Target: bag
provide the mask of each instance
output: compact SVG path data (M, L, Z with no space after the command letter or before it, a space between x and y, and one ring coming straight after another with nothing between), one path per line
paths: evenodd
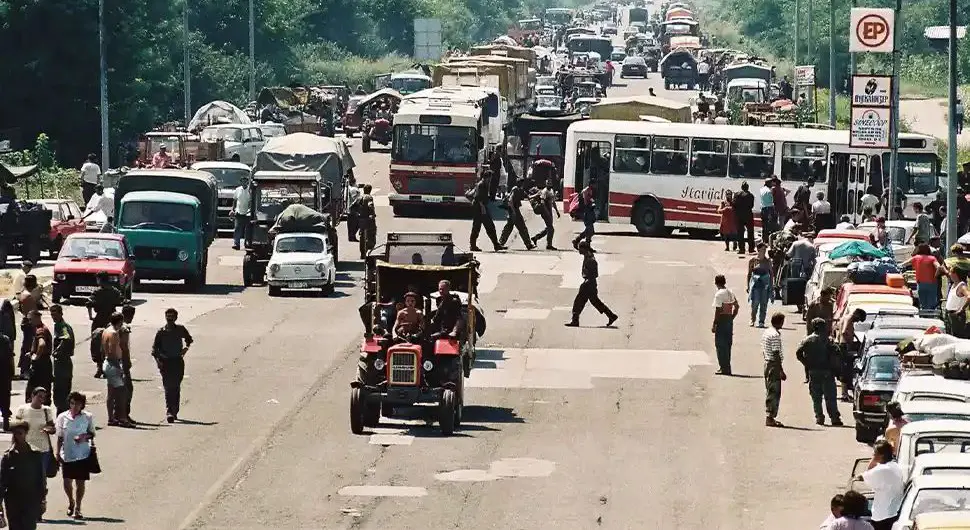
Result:
M47 470L46 474L47 478L55 478L57 475L59 470L60 464L54 453L56 449L55 445L51 441L50 435L48 435L48 439L51 450L47 452L45 458L48 460L47 465ZM45 423L50 423L47 408L44 409L45 417Z
M89 456L85 459L85 463L89 473L92 474L97 474L101 473L101 469L97 454L97 450L92 442Z
M580 201L580 193L575 193L570 199L568 205L568 209L569 213L579 213Z

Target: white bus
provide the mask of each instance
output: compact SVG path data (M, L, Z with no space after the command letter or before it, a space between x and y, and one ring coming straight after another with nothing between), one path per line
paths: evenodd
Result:
M677 228L699 233L719 228L718 207L727 190L739 191L742 182L748 182L758 211L757 193L767 176L777 175L790 198L799 185L813 178L812 201L820 190L831 203L836 217L847 213L856 223L862 220L861 198L871 184L879 196L889 179L889 150L849 147L849 131L841 130L596 120L585 120L572 125L568 128L563 179L563 197L567 206L573 194L587 185L592 174L599 183L596 203L610 207L598 209L599 220L632 223L641 235L664 235ZM898 185L905 195L904 211L907 217L913 217L912 203L932 201L939 190L940 161L936 153L936 141L932 137L913 134L901 134Z

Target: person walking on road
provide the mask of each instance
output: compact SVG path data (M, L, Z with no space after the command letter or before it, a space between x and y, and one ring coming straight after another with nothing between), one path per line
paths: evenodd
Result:
M546 250L558 250L553 244L554 226L553 211L558 219L561 215L557 203L553 179L548 179L544 188L530 199L539 201L535 207L536 211L541 217L545 225L543 230L532 237L532 241L533 245L537 245L539 240L546 237Z
M174 423L178 416L180 405L180 389L185 370L184 357L193 342L192 336L184 326L176 323L179 314L174 308L170 308L165 311L166 324L156 332L152 349L152 355L155 359L162 377L166 404L166 419L168 423Z
M51 388L53 382L52 339L52 334L42 321L41 313L37 310L33 310L28 315L31 325L34 330L34 337L30 352L30 370L26 388L31 389L39 387L47 389ZM50 406L51 402L49 394L45 394L45 404ZM28 395L25 401L29 402L31 398Z
M53 388L51 392L52 400L58 414L67 410L69 406L68 397L72 389L73 379L73 356L75 351L76 341L73 329L64 319L62 306L55 304L50 307L50 315L54 323L53 342Z
M825 409L833 426L843 426L838 408L834 365L839 361L835 348L826 332L828 328L827 322L821 318L815 318L810 323L813 332L802 340L796 351L796 358L804 365L808 375L809 392L812 400L817 425L824 425L825 421L822 403L824 397Z
M766 330L762 336L762 346L764 361L764 377L766 392L766 414L765 425L771 427L783 427L784 425L777 421L782 390L782 384L787 378L783 368L783 361L782 340L780 332L784 324L785 316L782 312L775 312L771 318L771 327Z
M596 180L591 179L586 187L582 191L579 196L578 205L584 226L583 230L573 241L573 247L578 249L578 243L583 240L591 245L592 238L595 234L595 223L597 219L596 202L595 198L596 196L597 185Z
M757 246L757 255L749 260L747 279L747 291L751 308L750 313L750 326L755 326L756 320L758 328L764 328L767 309L770 302L773 283L771 261L766 255L766 246L764 242L759 242Z
M519 184L514 184L505 197L505 205L508 215L506 223L503 228L499 240L500 246L506 246L508 241L511 236L513 229L517 229L520 236L527 250L533 250L535 246L530 237L521 212L522 200L526 198L526 194L522 189Z
M44 483L44 500L41 507L41 516L46 510L47 478L49 468L56 466L50 436L55 433L54 422L56 414L51 407L44 404L47 399L47 389L40 387L36 387L30 391L31 399L28 403L21 406L14 415L14 420L26 422L29 427L27 435L27 441L33 451L41 457Z
M365 259L368 252L375 248L377 231L376 220L376 212L374 200L371 194L373 188L369 183L363 186L363 193L358 203L357 212L357 216L359 231L359 247L361 259Z
M91 330L92 334L98 329L108 328L111 316L124 302L124 297L118 289L110 283L108 274L102 271L97 274L96 279L98 286L96 290L92 293L87 302L88 315L91 322ZM96 365L95 379L103 376L103 359L99 348L92 348L93 361Z
M471 200L473 209L473 222L470 235L470 250L477 252L481 251L477 244L478 239L483 225L486 233L486 234L493 244L495 251L505 250L504 246L500 244L496 232L496 228L488 210L488 205L490 200L489 191L490 171L486 170L476 183L475 187L465 196Z
M133 381L131 373L132 364L130 346L131 326L135 313L135 307L129 304L123 307L121 311L124 323L119 331L120 344L122 355L122 366L125 385L125 390L124 395L125 401L124 405L125 417L120 419L126 420L129 424L134 425L137 423L131 416L131 405L133 397Z
M775 223L776 219L774 203L774 185L772 179L766 179L763 186L759 191L759 198L760 216L762 223L762 232L761 241L768 241L769 237L775 230Z
M733 195L733 206L737 225L738 249L739 254L745 254L745 232L747 229L747 238L748 252L753 253L755 249L754 234L754 216L753 212L754 204L754 196L749 190L749 186L747 182L742 182L741 191Z
M362 190L356 183L355 177L352 174L348 179L348 196L347 203L348 207L347 220L348 241L352 242L358 242L359 221L358 210L358 203L362 196Z
M122 365L122 357L120 331L125 322L121 313L114 313L110 320L110 326L103 331L101 337L101 345L104 359L103 370L107 386L107 397L106 401L107 413L107 425L128 427L132 426L127 422L128 413L124 410L124 406L127 401L125 394L124 372Z
M842 388L841 399L847 402L852 401L849 391L853 384L855 359L861 345L855 331L855 324L867 320L867 313L862 308L857 308L852 313L845 316L840 323L837 338L840 347L841 369L839 376Z
M8 430L10 417L12 413L11 406L12 383L15 375L13 341L4 331L0 330L0 415L2 415L2 427L4 431Z
M82 505L86 487L86 482L90 480L93 443L96 429L93 415L85 410L86 398L84 394L75 391L70 394L69 399L70 406L68 410L58 415L55 422L57 446L56 453L60 462L64 490L68 500L67 514L78 520L83 520Z
M30 319L30 313L43 307L42 291L38 285L37 278L29 273L24 279L24 290L17 295L18 309L22 316L21 326L22 336L18 366L21 379L27 379L30 367L30 353L33 346L35 328Z
M232 214L234 226L233 235L233 244L232 248L235 250L240 250L240 241L245 241L251 215L252 197L249 185L249 179L245 177L240 179L240 184L233 190L233 205Z
M95 193L96 187L100 184L101 174L101 169L97 162L96 154L88 154L85 161L80 168L82 191L82 198L85 205Z
M965 108L964 104L960 98L957 98L955 107L955 127L958 135L963 133L963 128L965 120Z
M598 264L595 258L594 251L587 242L583 241L578 244L578 250L583 257L582 274L583 281L573 302L572 315L572 320L564 325L571 327L578 327L580 316L588 302L601 313L609 317L606 326L611 328L618 318L599 298L597 281L598 275Z
M726 279L724 275L719 274L715 276L714 282L717 289L713 301L714 315L712 328L719 367L716 375L732 375L731 360L733 341L733 323L739 311L739 304L733 292L726 287Z
M26 421L14 421L10 426L12 441L10 448L0 458L0 502L0 527L7 526L12 530L32 530L37 528L45 495L45 480L41 455L32 449L27 439L30 428Z

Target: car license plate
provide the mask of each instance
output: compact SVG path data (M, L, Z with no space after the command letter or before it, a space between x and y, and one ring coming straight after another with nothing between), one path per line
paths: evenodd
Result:
M94 286L75 286L75 292L82 293L92 293L96 290Z
M306 282L290 282L289 287L297 289L306 288L308 287L308 283Z
M438 203L442 202L442 197L438 196L423 196L422 199L423 202Z

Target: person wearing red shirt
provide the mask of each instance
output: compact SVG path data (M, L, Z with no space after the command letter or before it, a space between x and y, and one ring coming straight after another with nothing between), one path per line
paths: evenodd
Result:
M731 251L731 242L736 251L738 247L737 230L737 224L734 209L732 205L733 197L733 193L727 189L724 199L718 209L720 216L720 226L719 230L725 245L725 251Z
M917 284L917 297L921 311L936 310L939 304L939 297L938 286L936 278L940 265L936 258L932 255L929 245L922 242L917 248L914 256L902 264L903 267L911 265L914 271Z

